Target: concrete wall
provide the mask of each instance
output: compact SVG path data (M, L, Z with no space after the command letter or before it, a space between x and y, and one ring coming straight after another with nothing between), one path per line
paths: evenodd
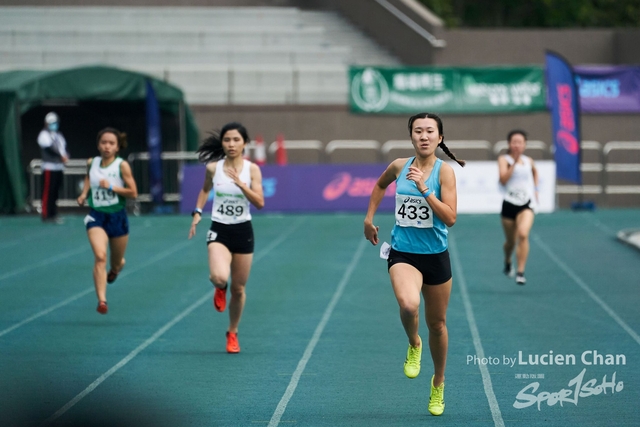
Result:
M192 109L199 127L203 135L209 130L218 129L230 121L239 121L247 127L252 137L260 133L267 143L274 141L278 133L282 132L287 139L319 139L325 144L334 139L373 139L383 143L388 140L408 138L407 122L409 115L362 115L349 113L347 106L274 106L269 108L259 107L225 106L193 106ZM474 139L487 140L493 143L504 139L509 130L519 128L526 130L531 140L541 140L551 144L551 123L549 114L545 112L530 114L490 115L442 115L445 137L450 140L465 139ZM595 140L602 143L615 140L640 140L640 122L637 115L582 115L582 132L584 140Z
M298 7L313 7L336 10L378 43L400 59L405 64L410 65L433 64L436 50L427 40L411 29L379 3L374 0L317 0L307 1L301 0L297 2ZM442 24L438 17L426 17L411 7L412 0L386 0L386 2L430 33L437 37L441 34Z
M388 0L408 16L447 41L447 47L437 51L373 0L132 0L0 0L0 5L139 5L255 6L274 5L338 10L353 22L396 53L407 64L446 65L531 64L543 64L545 48L556 50L575 64L601 64L640 63L640 29L530 30L438 30L437 26L407 6L409 0ZM273 140L278 132L284 132L288 139L319 139L326 143L331 140L348 138L386 140L406 137L406 116L368 116L351 114L346 105L332 106L197 106L193 107L200 128L203 132L235 119L246 124L251 132L262 134L266 141ZM525 115L445 115L445 134L448 139L485 139L493 142L503 139L508 130L517 127L527 129L531 139L551 140L550 119L546 112ZM584 115L582 124L583 138L604 142L614 140L640 140L640 122L637 115Z
M623 64L640 64L640 29L618 29L615 34L615 53L616 63Z
M58 5L179 6L291 6L307 9L336 10L407 65L478 65L501 64L543 64L545 49L556 50L575 64L640 64L640 29L456 29L446 30L439 19L426 10L420 11L415 0L385 0L418 25L438 38L446 41L447 45L443 48L435 48L426 40L392 14L375 0L128 0L0 0L0 5L44 5L49 6Z
M595 29L575 30L569 29L547 30L514 30L510 29L488 30L455 29L445 31L444 38L447 42L447 47L436 52L434 65L453 65L458 66L503 64L508 65L531 64L544 64L544 55L546 50L553 50L561 54L573 64L617 64L620 55L616 55L616 29ZM626 53L622 58L627 58Z
M50 7L55 6L197 6L239 7L244 6L295 6L295 0L0 0L0 6L46 6Z

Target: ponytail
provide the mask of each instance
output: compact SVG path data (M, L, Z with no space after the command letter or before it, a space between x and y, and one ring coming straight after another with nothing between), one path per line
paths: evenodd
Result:
M205 139L200 147L196 152L200 161L206 163L219 160L224 158L225 154L222 145L221 139L218 133L212 131L209 136Z
M439 145L439 146L446 155L456 162L462 167L464 167L466 163L466 161L459 159L457 159L455 155L449 149L445 144L444 141L444 136L442 140Z

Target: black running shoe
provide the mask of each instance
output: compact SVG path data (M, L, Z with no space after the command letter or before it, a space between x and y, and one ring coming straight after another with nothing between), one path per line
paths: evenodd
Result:
M512 278L514 275L515 271L511 263L505 263L503 273L507 276Z

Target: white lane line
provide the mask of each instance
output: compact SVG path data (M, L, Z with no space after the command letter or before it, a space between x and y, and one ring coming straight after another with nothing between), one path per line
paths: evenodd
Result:
M213 290L210 291L166 324L114 366L105 372L86 388L41 424L41 426L48 425L66 412L96 388L114 373L124 366L141 352L159 338L172 327L181 320L206 301L210 300L213 294Z
M594 225L606 234L609 235L614 236L616 235L616 231L615 231L601 221L592 213L583 212L582 215L583 216L587 217Z
M62 301L57 304L39 312L5 329L0 332L0 337L16 329L41 317L76 300L94 291L95 288L92 286ZM121 273L119 275L119 280L127 276L145 268L159 261L176 252L191 242L187 241L171 247L172 248L161 253L143 263L136 266L134 268L126 269ZM108 285L111 287L115 285Z
M484 350L481 341L466 283L456 245L454 236L449 232L449 247L452 258L455 271L454 280L458 282L459 284L467 318L472 336L477 358L484 358ZM478 364L482 377L485 394L487 398L492 415L495 427L504 427L504 423L496 397L494 393L491 378L486 365Z
M0 243L0 251L16 245L23 243L28 242L35 237L37 237L40 239L45 236L47 236L63 229L56 227L50 229L47 231L43 231L41 230L24 235L20 236L17 240L13 241L9 241Z
M81 253L90 250L90 247L83 245L82 247L71 250L46 259L37 263L26 266L23 267L4 274L0 276L0 281L4 280L9 278L38 268L43 267L61 260Z
M270 253L272 249L273 249L280 244L289 237L292 233L298 229L305 219L300 217L293 225L289 230L282 234L270 244L259 252L254 258L253 261L254 263L258 261L262 258Z
M299 362L295 371L292 375L290 382L274 412L270 421L267 427L275 427L279 425L280 420L286 409L288 403L296 390L298 383L307 363L311 358L313 351L319 340L327 323L349 280L351 275L361 256L367 242L366 240L362 240L359 245L337 288L318 325Z
M537 235L533 234L533 240L548 256L556 264L600 306L617 323L640 345L640 336L610 307L572 270L563 262L560 259Z
M0 337L9 333L16 329L37 319L51 312L72 302L93 291L94 291L94 288L88 288L64 300L57 304L39 312L1 331L0 332Z
M159 338L172 327L189 314L205 302L210 300L213 294L213 290L210 290L203 296L190 306L157 331L118 363L104 373L80 393L51 416L39 425L45 426L50 424L61 416L74 406L81 400L94 390L109 377L128 363L141 352ZM293 226L255 256L254 262L256 262L265 256L278 245L291 235L302 223L304 220L300 219Z

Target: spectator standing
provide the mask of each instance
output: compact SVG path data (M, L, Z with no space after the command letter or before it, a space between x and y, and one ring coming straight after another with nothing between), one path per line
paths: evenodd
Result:
M45 117L45 126L38 135L38 143L41 149L42 169L42 181L41 212L43 221L60 224L63 221L58 217L57 202L63 177L64 166L68 159L68 154L66 148L66 141L59 129L59 116L54 112L49 112Z

